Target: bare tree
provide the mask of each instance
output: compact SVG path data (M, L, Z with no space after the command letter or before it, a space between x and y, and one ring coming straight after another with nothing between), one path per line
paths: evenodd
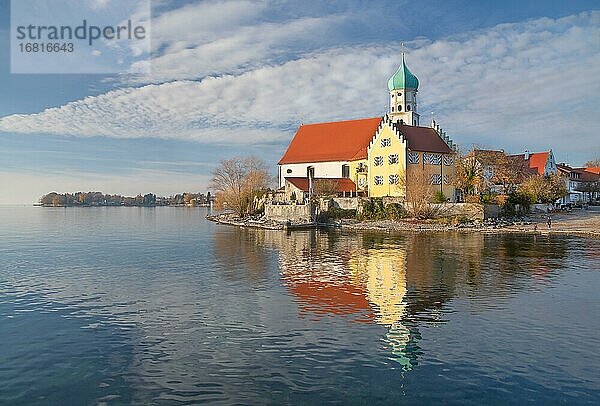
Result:
M336 195L339 188L339 181L336 179L315 179L314 190L315 195L320 197L324 197Z
M600 167L600 157L595 158L595 159L587 161L584 165L587 168Z
M434 208L429 204L433 202L435 193L432 184L431 174L426 173L423 169L418 169L410 172L408 177L405 171L401 170L398 175L398 183L396 187L405 194L405 204L407 212L414 218L426 219L434 216Z
M212 173L211 188L216 191L215 202L216 206L220 208L228 208L232 210L241 217L251 213L253 210L252 204L256 196L269 187L271 179L268 172L266 163L260 159L255 157L235 157L227 160L222 160Z
M481 188L484 181L482 170L482 165L472 153L465 155L457 154L455 161L456 162L455 179L455 185L465 196L470 195L475 195Z
M521 184L518 190L518 194L528 199L530 203L537 203L537 202L549 204L563 197L567 194L567 188L563 177L557 174L545 176L539 176L535 175L528 178Z

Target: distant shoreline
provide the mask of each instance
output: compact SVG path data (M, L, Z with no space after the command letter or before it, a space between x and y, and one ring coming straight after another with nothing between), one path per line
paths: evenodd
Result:
M85 208L108 207L143 207L147 208L164 207L189 207L187 208L212 207L208 204L184 205L186 204L176 205L123 205L111 205L107 204L89 205L82 204L80 205L46 205L38 203L32 205L35 207L52 208L77 208L81 207Z

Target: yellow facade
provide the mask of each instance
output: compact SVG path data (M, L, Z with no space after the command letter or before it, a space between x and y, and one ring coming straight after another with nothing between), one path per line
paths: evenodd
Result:
M454 158L452 154L433 153L420 151L411 151L408 147L406 142L389 124L384 123L374 137L369 147L368 154L368 197L406 197L406 192L410 193L411 185L418 183L428 184L432 193L443 192L446 197L453 201L454 197L454 183L455 169Z
M405 183L402 177L406 172L406 143L389 124L384 123L373 139L368 150L368 159L369 197L376 197L391 196L398 197L405 197ZM390 156L397 156L397 160L394 158L390 159Z

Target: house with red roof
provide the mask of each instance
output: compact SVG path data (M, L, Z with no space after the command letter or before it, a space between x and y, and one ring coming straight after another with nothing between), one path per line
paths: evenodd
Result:
M301 190L308 195L312 194L320 180L332 180L339 195L381 197L385 196L406 197L415 181L426 182L433 192L440 192L454 201L454 180L455 168L454 161L455 145L434 120L429 127L419 125L420 117L418 113L417 95L419 80L409 70L402 55L402 64L388 81L388 86L390 105L388 113L382 117L300 125L279 163L279 186L286 189L286 196L293 191Z
M548 151L532 153L526 150L524 154L510 155L515 158L522 159L527 162L532 172L532 174L536 174L540 176L545 176L557 173L557 166L552 149Z
M564 163L562 163L557 165L558 173L564 176L567 189L567 195L561 199L561 204L568 204L583 203L600 198L600 191L597 191L598 187L592 187L593 184L597 185L600 181L600 171L596 172L593 168L574 168Z

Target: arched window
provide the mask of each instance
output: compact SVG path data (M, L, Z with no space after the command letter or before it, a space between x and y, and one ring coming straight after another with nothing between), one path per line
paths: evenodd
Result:
M406 107L406 111L411 111L411 106L408 104Z
M398 112L402 111L402 106L400 105L397 106Z
M394 112L394 108L392 105L391 110L393 112Z

